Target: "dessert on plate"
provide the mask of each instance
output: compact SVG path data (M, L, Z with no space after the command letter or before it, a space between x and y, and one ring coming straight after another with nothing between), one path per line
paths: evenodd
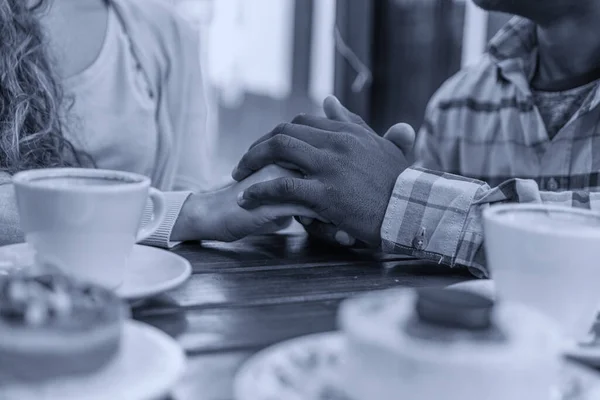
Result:
M109 363L118 352L120 345L124 321L128 315L128 311L120 299L112 292L100 287L75 281L59 273L50 272L34 276L19 273L0 275L0 382L32 382L49 380L64 376L73 376L92 373Z
M555 325L536 312L522 306L503 302L495 304L487 298L476 294L446 289L428 289L417 291L409 289L393 289L387 291L372 293L348 300L342 304L339 315L339 324L345 338L345 347L340 365L340 378L347 395L356 400L395 400L402 398L421 400L452 398L464 400L503 400L510 399L549 400L558 381L561 359L560 351L562 341Z

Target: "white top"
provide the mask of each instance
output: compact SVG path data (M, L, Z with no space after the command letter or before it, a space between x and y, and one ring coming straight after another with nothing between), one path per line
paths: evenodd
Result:
M156 109L156 102L150 95L150 89L142 71L136 68L137 61L129 48L129 39L112 7L109 7L106 36L102 48L95 62L83 72L64 80L63 85L66 97L74 99L70 112L66 136L76 147L91 154L98 168L120 170L142 174L151 177L155 174L155 167L158 149L158 129L155 117Z
M99 168L122 170L143 174L150 177L154 187L165 192L168 208L168 217L156 234L143 243L167 248L175 244L169 241L171 232L184 202L192 192L208 190L211 176L210 148L206 130L207 112L202 76L198 33L167 5L157 0L110 0L109 20L104 44L96 61L86 70L64 82L66 95L74 101L67 123L66 137L77 147L89 153ZM10 177L4 175L0 183L0 237L3 244L23 241L23 236L19 229ZM146 222L151 218L150 208L145 215Z

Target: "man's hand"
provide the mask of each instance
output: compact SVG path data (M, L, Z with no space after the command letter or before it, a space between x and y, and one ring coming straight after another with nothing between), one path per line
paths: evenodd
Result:
M363 123L333 120L326 118L302 115L295 118L292 123L282 124L253 144L240 161L232 175L235 180L240 181L268 164L277 164L298 170L305 178L281 178L255 184L244 191L239 203L243 208L252 209L267 204L296 204L309 208L322 218L332 223L350 235L371 245L380 245L380 230L390 197L399 174L407 167L407 161L402 152L394 143L377 135ZM330 101L338 101L332 97Z
M328 224L308 218L302 217L297 219L311 236L315 237L322 241L350 247L356 245L356 240L345 232L338 229L334 224ZM349 122L358 124L362 126L376 134L359 116L351 112L341 104L337 98L331 96L325 99L323 106L325 114L329 119L344 122ZM415 131L409 124L403 123L398 123L391 127L383 137L393 142L404 154L411 153L415 140Z

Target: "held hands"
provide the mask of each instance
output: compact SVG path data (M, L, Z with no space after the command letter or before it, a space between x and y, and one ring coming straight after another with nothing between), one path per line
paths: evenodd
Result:
M378 136L358 117L350 113L332 96L325 101L326 112L332 119L303 115L296 117L290 124L282 124L256 142L243 157L233 173L234 180L241 181L267 165L278 164L288 168L293 168L301 173L302 177L283 177L270 181L257 183L245 189L239 203L244 209L253 210L268 205L295 204L303 206L303 214L295 215L311 218L318 216L358 239L372 245L380 245L380 229L397 176L408 166L402 151L391 141Z
M196 206L202 210L195 210L197 215L202 215L201 222L195 225L203 231L194 235L203 239L231 242L252 234L269 233L285 228L291 221L293 216L299 216L311 218L320 218L314 211L299 204L276 204L259 206L249 210L241 208L238 204L238 199L242 192L255 184L280 179L294 179L301 176L297 173L275 165L269 165L252 174L245 179L217 192L213 192L197 198Z
M299 221L310 235L317 238L321 241L338 244L344 246L354 246L357 240L332 224L324 223L310 218L300 217ZM413 148L415 140L415 131L411 126L405 123L399 123L391 127L383 137L392 142L405 154L409 153ZM362 126L376 134L359 116L351 112L342 105L334 96L327 98L324 103L324 110L325 114L329 119L344 122L356 123Z

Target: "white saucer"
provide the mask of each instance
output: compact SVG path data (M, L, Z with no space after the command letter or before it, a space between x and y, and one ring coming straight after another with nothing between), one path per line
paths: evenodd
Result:
M128 267L125 272L124 283L115 291L120 297L126 300L138 300L156 295L179 286L189 278L192 269L190 263L182 257L166 250L140 245L135 245L131 254ZM34 251L28 244L22 243L0 247L0 270L24 266L34 265Z
M234 394L236 400L266 400L275 399L298 400L316 400L321 399L352 400L343 393L334 382L338 381L337 372L344 343L342 335L336 332L330 332L305 336L282 342L272 346L258 353L249 359L238 371L234 384Z
M573 340L568 340L565 345L564 355L568 357L586 364L593 367L600 367L600 345L582 345ZM448 288L463 290L472 292L494 299L495 297L495 291L494 282L491 280L473 280L451 285Z
M342 335L339 331L305 336L279 343L260 352L249 359L238 371L234 384L235 400L270 400L275 399L298 400L355 400L343 391L344 383L340 376L339 369L344 344ZM565 383L572 385L565 388L573 393L551 396L553 400L590 400L600 398L600 379L588 370L574 365L566 365L564 377Z
M136 321L126 321L121 351L112 363L95 374L86 377L58 380L38 385L29 384L25 387L7 386L0 387L0 398L4 400L82 400L157 400L167 395L184 373L186 360L183 350L173 339L158 329Z
M131 300L138 300L144 298L150 297L175 288L183 283L190 277L192 270L190 263L182 257L172 252L148 246L135 245L132 252L128 268L126 272L123 284L117 290L117 294L124 299Z

